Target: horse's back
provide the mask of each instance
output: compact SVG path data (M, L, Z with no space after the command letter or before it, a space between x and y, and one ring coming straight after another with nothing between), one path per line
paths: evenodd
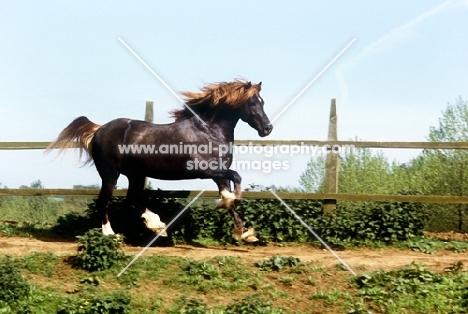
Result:
M142 148L153 148L166 141L170 132L168 125L159 125L150 123L145 121L121 118L111 121L103 125L97 131L94 137L92 145L92 153L94 161L97 167L112 167L120 169L119 171L124 171L129 168L133 171L144 167L153 168L158 168L158 163L161 163L164 158L172 158L172 156L168 156L146 153Z

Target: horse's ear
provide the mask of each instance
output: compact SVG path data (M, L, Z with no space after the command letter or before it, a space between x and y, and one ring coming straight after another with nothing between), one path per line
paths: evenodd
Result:
M252 85L250 80L244 87L245 91L246 90L250 89Z
M261 86L262 84L262 82L259 82L258 85Z

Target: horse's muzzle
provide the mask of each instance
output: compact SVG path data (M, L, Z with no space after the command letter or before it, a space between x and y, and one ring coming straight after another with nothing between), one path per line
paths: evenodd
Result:
M273 130L273 126L272 124L268 124L266 127L258 132L260 137L264 137L269 135L272 131Z

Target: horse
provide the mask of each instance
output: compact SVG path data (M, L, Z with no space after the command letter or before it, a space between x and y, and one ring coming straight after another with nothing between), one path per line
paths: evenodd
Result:
M217 185L220 197L217 207L227 209L234 223L233 235L236 240L250 242L258 241L252 228L247 229L235 209L235 205L242 201L241 177L236 171L229 169L233 160L232 147L234 140L234 130L239 120L246 122L262 137L268 136L272 131L273 127L264 111L264 100L260 97L261 83L255 84L245 80L236 80L232 82L224 82L204 85L199 92L183 92L185 107L169 112L175 121L168 124L157 124L125 118L119 118L102 125L94 123L84 116L78 117L61 132L56 140L47 147L46 152L58 148L60 154L77 142L81 158L84 152L87 156L85 163L93 163L103 181L96 204L101 214L102 230L104 235L114 234L108 216L108 206L120 173L128 178L127 202L145 217L148 227L158 232L164 230L165 224L159 222L159 217L145 208L141 201L146 177L165 180L204 179L212 179Z

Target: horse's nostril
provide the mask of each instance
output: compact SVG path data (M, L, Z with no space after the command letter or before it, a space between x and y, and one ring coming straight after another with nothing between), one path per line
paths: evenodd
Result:
M268 125L264 128L264 132L267 134L271 133L271 132L273 129L273 125L270 124Z

